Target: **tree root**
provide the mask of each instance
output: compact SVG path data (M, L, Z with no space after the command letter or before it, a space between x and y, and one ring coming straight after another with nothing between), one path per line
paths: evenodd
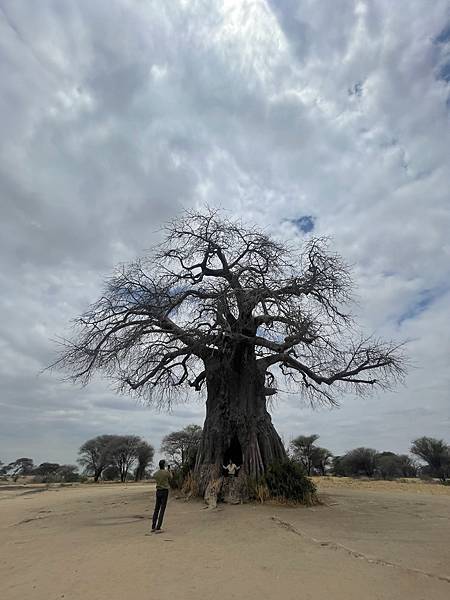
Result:
M218 477L220 478L212 479L208 484L205 493L204 497L205 501L209 508L216 508L219 495L220 494L223 482L223 477Z

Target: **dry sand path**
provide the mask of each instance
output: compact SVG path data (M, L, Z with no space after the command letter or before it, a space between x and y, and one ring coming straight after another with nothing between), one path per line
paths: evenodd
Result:
M104 600L233 599L334 600L371 599L446 600L450 597L450 494L435 495L402 491L364 489L321 485L325 506L308 509L273 506L224 506L215 511L204 510L201 503L171 499L168 505L165 534L146 536L154 495L152 484L137 485L90 485L37 491L33 488L7 489L0 487L0 597L4 600Z

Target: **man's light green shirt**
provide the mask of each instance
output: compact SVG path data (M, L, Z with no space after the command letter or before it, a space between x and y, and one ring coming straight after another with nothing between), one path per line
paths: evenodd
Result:
M159 489L169 489L170 487L169 482L171 475L169 471L164 469L160 469L154 473L153 478L155 479L156 483L156 488Z

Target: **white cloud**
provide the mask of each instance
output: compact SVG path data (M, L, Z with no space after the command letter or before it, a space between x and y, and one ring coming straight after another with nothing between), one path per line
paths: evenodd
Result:
M289 221L304 216L314 217L315 233L332 236L335 247L354 265L359 294L359 315L366 328L388 337L411 339L410 358L419 367L411 371L405 388L367 400L346 398L340 411L311 411L289 396L279 401L274 420L286 439L297 433L321 432L323 443L338 452L360 444L405 451L414 435L448 436L449 275L449 87L442 74L448 55L448 40L440 34L449 24L448 2L437 0L423 8L423 2L410 0L407 11L392 1L363 2L249 0L240 2L125 2L31 3L9 0L0 9L0 129L0 181L2 200L0 231L1 287L0 373L2 378L0 437L0 457L4 460L28 452L37 459L74 460L76 447L88 436L108 430L138 432L157 444L166 431L203 418L200 403L162 415L135 406L129 398L115 397L104 382L83 390L60 384L50 375L35 376L52 359L52 339L98 294L102 280L117 262L127 261L153 244L162 221L187 206L213 204L271 229L277 236L301 236Z

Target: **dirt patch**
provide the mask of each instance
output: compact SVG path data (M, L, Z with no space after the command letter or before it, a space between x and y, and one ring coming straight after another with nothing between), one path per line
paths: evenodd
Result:
M217 510L204 510L203 502L169 499L162 536L150 533L154 496L154 484L139 484L104 486L89 485L63 489L57 495L49 492L3 500L0 514L0 578L2 582L2 600L64 598L68 600L114 600L150 598L196 600L200 598L262 600L281 596L285 600L374 600L382 597L391 600L448 600L450 587L450 552L447 541L450 537L450 496L419 493L389 484L377 489L331 482L319 482L319 490L325 504L309 508L268 505L221 505Z

